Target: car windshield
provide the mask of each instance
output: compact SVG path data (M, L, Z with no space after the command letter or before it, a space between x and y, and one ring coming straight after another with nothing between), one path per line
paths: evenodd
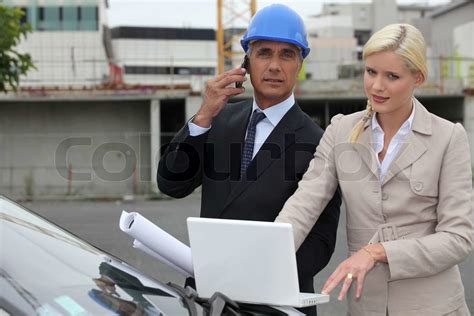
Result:
M145 276L130 266L101 251L4 197L0 196L0 290L0 315L158 315L184 315L188 313L173 289Z

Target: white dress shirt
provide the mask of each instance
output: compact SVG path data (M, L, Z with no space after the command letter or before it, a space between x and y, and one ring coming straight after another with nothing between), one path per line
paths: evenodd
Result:
M272 106L262 111L257 104L255 98L253 99L252 114L254 110L261 111L267 116L256 125L256 131L254 147L252 159L253 159L265 141L273 130L283 117L290 109L295 103L295 99L292 93L289 98L288 98L282 102ZM190 120L188 123L189 133L190 131L190 136L198 136L203 134L213 127L205 128L199 126L195 124Z
M380 177L381 184L391 163L398 153L407 136L411 129L415 113L415 106L413 106L412 112L407 120L405 121L391 140L386 153L382 162L380 162L379 157L380 152L382 152L384 144L384 132L378 122L376 116L376 112L372 116L372 133L374 144L374 149L378 166Z

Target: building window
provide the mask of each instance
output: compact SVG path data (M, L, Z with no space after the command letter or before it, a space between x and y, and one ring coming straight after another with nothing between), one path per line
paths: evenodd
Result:
M44 7L44 12L43 29L46 31L54 31L61 30L59 7Z
M23 16L21 18L20 23L23 24L28 22L28 11L26 7L20 7L19 9L23 12Z
M211 67L174 67L173 69L173 73L179 75L214 75L215 68Z
M96 6L81 6L80 11L79 17L80 23L80 29L82 30L93 31L98 30L98 7Z
M79 25L78 20L79 22L79 16L78 12L80 8L72 6L66 6L62 8L62 12L63 18L62 20L63 30L68 31L74 31L79 29Z
M215 67L179 67L157 66L125 66L124 68L125 74L156 75L172 75L170 74L177 75L214 75L215 71Z
M43 31L76 31L80 30L93 31L97 31L98 29L99 10L98 6L79 6L68 5L64 6L50 6L38 7L36 11L37 13L36 25L35 29Z
M170 67L166 67L146 66L125 66L124 69L125 74L133 74L154 75L169 75L171 72Z
M370 37L370 31L357 30L354 32L354 36L357 40L357 45L359 45L363 46L367 42Z
M58 31L62 29L62 25L61 21L62 15L62 8L58 7L47 6L45 7L38 7L37 21L36 25L36 29L43 31Z
M37 14L37 22L36 29L41 30L43 30L44 14L44 8L42 7L38 7Z

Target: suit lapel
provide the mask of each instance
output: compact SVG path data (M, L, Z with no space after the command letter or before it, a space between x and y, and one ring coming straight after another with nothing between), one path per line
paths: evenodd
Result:
M222 123L212 131L213 138L208 145L215 145L214 149L209 151L204 162L206 170L212 170L205 173L210 175L214 172L228 172L225 179L215 179L211 178L212 182L219 187L219 197L213 198L213 209L209 211L212 217L219 216L224 208L226 201L239 177L242 145L252 106L252 101L247 102L242 102L237 105L232 105L231 110L222 112Z
M289 137L285 140L285 135L294 135L294 132L303 125L303 120L302 111L296 103L285 115L279 123L275 127L266 140L255 157L249 165L246 178L235 183L222 211L223 213L228 206L257 180L265 172L267 172L271 165L277 160L281 158L282 154L290 145L294 144L295 140L294 137ZM269 159L269 155L271 155L271 159Z
M228 131L227 135L222 135L228 139L228 144L226 147L230 151L226 154L225 159L229 159L230 180L230 184L231 183L238 179L240 175L241 155L243 149L243 145L247 126L249 121L250 116L252 107L252 101L249 101L249 103L244 104L242 110L238 110L236 113L232 114L228 121ZM231 149L235 146L239 148L239 150L235 150ZM240 154L234 154L238 152Z
M246 129L249 120L252 107L252 102L242 105L243 109L239 110L235 113L231 114L231 116L228 121L228 126L229 134L229 139L231 143L242 143L245 136Z
M276 160L280 159L282 155L286 150L287 148L295 143L295 131L303 125L302 115L302 111L296 103L286 114L268 137L255 157L249 166L248 171L250 177L256 179L270 167Z
M416 99L414 99L415 111L415 115L413 120L412 129L408 135L404 143L401 147L397 155L390 165L384 178L383 185L390 180L400 172L412 164L422 155L426 152L427 148L422 139L422 135L432 135L431 120L431 116L424 106Z
M412 131L407 135L407 138L401 147L395 159L391 162L389 167L384 177L382 185L386 183L390 180L400 172L405 169L413 163L426 151L426 147Z

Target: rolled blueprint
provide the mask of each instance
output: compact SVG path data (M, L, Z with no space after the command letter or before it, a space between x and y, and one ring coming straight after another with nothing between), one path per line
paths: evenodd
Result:
M133 243L133 247L142 251L158 260L174 269L176 271L186 276L187 277L193 277L193 275L192 275L183 269L174 264L158 253L149 248L141 242L139 240L135 239Z
M186 276L194 276L192 261L191 249L186 245L160 228L138 213L134 212L129 212L123 211L120 220L120 229L132 237L145 247L141 250L150 254L144 249L147 248L157 254L156 258L161 257L165 259L163 262L168 265L171 263L177 267L170 266L181 272L185 272Z

